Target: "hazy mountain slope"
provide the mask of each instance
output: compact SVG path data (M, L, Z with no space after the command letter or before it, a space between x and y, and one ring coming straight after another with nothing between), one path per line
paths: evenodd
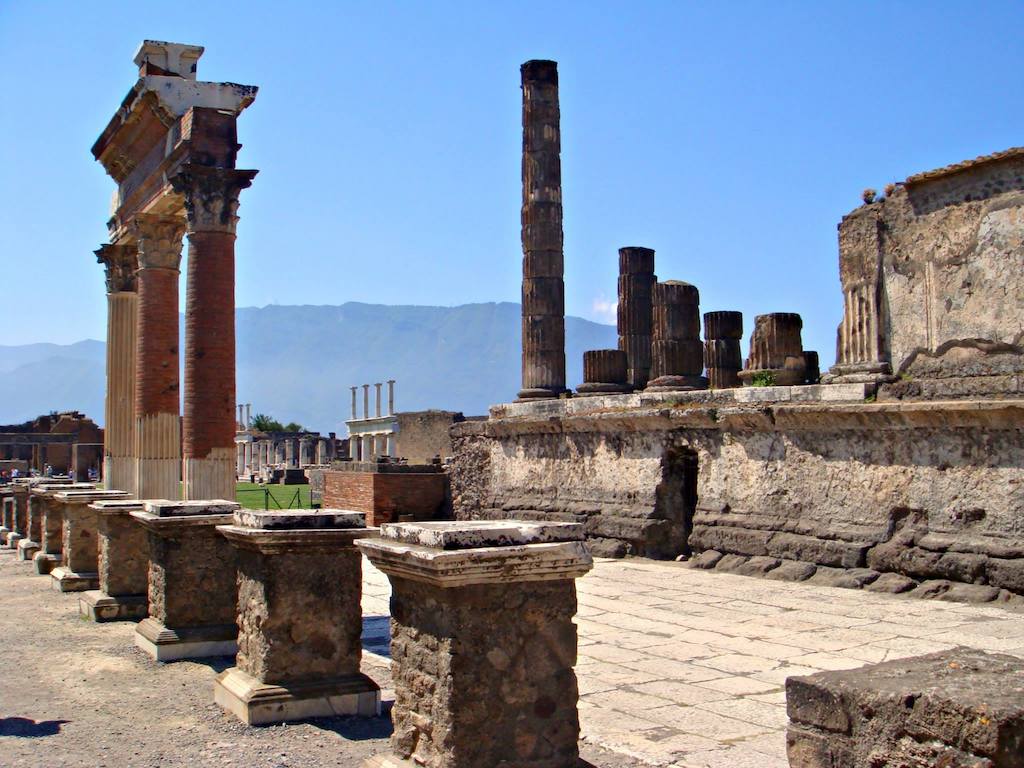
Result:
M237 309L237 399L253 403L253 412L266 412L283 421L295 420L315 430L344 432L343 421L350 416L350 386L395 378L397 410L436 408L460 410L469 415L486 413L487 405L512 399L520 385L520 306L512 303L473 304L454 307L389 306L349 303L339 306L273 306ZM20 421L54 409L79 408L100 422L103 416L104 350L102 342L88 341L66 346L37 344L18 347L0 347L0 424ZM616 346L615 328L571 317L566 319L568 385L575 386L582 379L582 351Z

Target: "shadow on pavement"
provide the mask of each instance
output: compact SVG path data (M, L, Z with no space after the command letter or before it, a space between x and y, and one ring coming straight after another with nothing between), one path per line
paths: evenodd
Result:
M56 735L60 732L61 726L70 721L62 720L35 721L31 719L18 717L9 718L0 718L0 736L10 736L28 738L37 738Z

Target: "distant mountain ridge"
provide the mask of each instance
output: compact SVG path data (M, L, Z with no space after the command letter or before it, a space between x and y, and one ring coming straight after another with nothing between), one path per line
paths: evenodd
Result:
M513 399L520 385L520 305L508 302L471 304L449 307L376 305L351 302L339 306L281 305L236 309L238 401L252 403L252 411L270 414L283 421L297 421L312 430L344 432L343 422L350 416L351 386L396 379L396 410L450 409L473 415L485 414L489 405ZM0 423L16 423L50 411L77 408L102 423L105 380L105 343L88 339L71 345L39 344L0 347ZM582 352L589 349L616 347L616 328L575 317L566 317L567 383L575 387L582 379Z

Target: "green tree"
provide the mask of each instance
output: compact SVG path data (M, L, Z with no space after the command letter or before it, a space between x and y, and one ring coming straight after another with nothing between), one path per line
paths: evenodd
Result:
M284 426L282 431L291 432L301 432L305 431L303 426L295 422L290 422Z
M266 414L258 413L251 419L251 429L262 432L275 432L286 431L285 427L277 420Z

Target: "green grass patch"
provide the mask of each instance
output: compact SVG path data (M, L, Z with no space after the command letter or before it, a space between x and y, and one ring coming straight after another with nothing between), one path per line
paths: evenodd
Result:
M250 509L308 509L312 508L309 485L283 485L273 484L263 485L251 483L238 483L236 487L236 500L242 507Z

